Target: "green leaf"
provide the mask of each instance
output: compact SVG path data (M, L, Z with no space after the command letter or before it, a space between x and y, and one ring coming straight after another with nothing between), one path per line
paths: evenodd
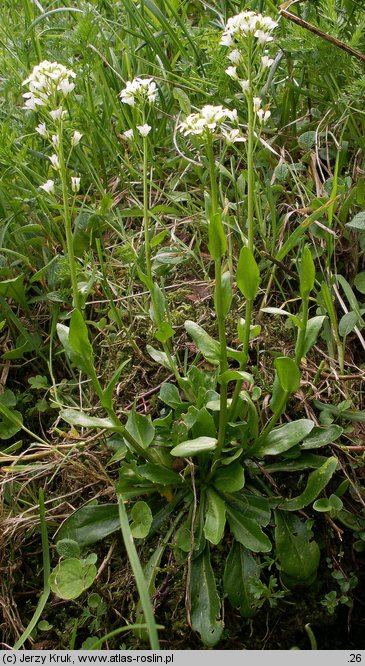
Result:
M176 472L171 469L165 468L158 464L150 463L145 464L137 467L137 472L139 475L155 484L163 486L175 486L183 484L183 478Z
M312 130L305 132L298 137L298 142L299 146L303 148L307 151L309 151L315 143L316 141L316 132Z
M280 308L272 307L265 307L260 309L262 310L260 311L267 313L281 316L285 316L289 318L299 329L303 328L302 324L300 320L296 315L292 314L289 312Z
M104 504L102 505L87 505L81 508L70 515L62 525L57 534L57 541L66 539L70 539L78 543L81 548L83 548L105 538L110 534L120 529L118 506L117 504Z
M57 541L56 548L57 552L59 556L66 557L79 558L81 549L78 543L72 539L67 538Z
M161 387L159 397L164 403L173 409L180 407L183 403L178 388L174 385L170 383L164 383Z
M299 388L300 384L300 372L298 367L294 360L289 357L279 357L275 359L274 364L278 375L279 381L281 386L284 391L289 393L293 393Z
M231 505L226 506L227 516L231 531L236 540L250 550L254 552L270 552L272 547L270 541L261 528L255 521L243 515L239 512L233 509Z
M212 489L208 488L207 491L207 504L204 530L205 538L216 546L222 539L226 520L225 502Z
M74 354L82 358L86 366L92 365L93 355L93 351L92 346L89 340L87 326L80 311L76 309L72 314L70 321L69 336L69 344Z
M71 425L74 425L82 427L92 428L96 427L100 428L105 429L117 430L117 427L110 418L105 418L93 417L81 411L71 408L60 411L60 415L62 419Z
M365 230L365 212L359 212L348 224L347 222L346 227L348 227L357 231L364 232Z
M8 389L6 389L3 394L0 394L0 439L5 440L9 439L22 429L23 419L22 414L18 411L11 408L16 405L16 399L14 393Z
M190 99L186 92L179 88L175 87L174 87L172 93L173 91L173 97L178 101L180 109L186 116L190 114L191 112L191 106Z
M343 507L343 503L341 499L335 494L331 494L329 498L323 498L316 500L313 504L313 509L319 512L341 511Z
M107 387L104 389L103 394L102 405L107 408L112 408L112 400L113 392L120 378L120 376L123 370L130 361L130 357L121 363L115 371L112 376L108 383Z
M259 288L260 280L260 272L252 251L246 246L241 249L237 267L237 274L236 279L238 288L247 300L253 300L256 296Z
M321 427L315 427L312 431L310 435L304 439L301 448L302 450L309 449L316 449L331 444L341 436L343 432L343 428L335 424L333 424L325 428Z
M138 443L142 448L147 449L154 439L155 429L150 418L142 414L136 412L135 408L133 408L128 417L125 427L128 432Z
M256 561L250 552L239 543L234 542L226 561L223 580L224 591L233 607L239 608L241 616L247 618L253 617L255 613L255 599L250 589L252 583L260 578L260 568Z
M356 326L358 322L358 318L356 312L351 311L345 314L344 314L339 323L339 332L340 336L344 338L353 331Z
M252 384L254 380L252 375L246 372L237 370L227 370L218 377L218 382L221 384L226 384L231 381L243 381Z
M242 516L247 518L264 527L268 525L270 521L271 513L270 507L268 499L258 495L244 491L239 494L231 494L225 493L224 497L226 504Z
M275 513L275 520L276 524L275 531L276 551L281 570L293 579L300 583L309 580L316 573L320 560L320 550L317 543L312 539L313 534L301 520L296 515L289 515L279 511Z
M205 437L210 437L215 439L217 434L217 428L213 417L208 411L205 407L204 407L197 411L197 413L194 419L194 422L192 426L192 433L194 438Z
M315 268L311 252L308 246L304 246L301 259L300 270L300 294L302 299L306 299L314 288L315 276Z
M171 371L173 370L172 365L171 367L170 361L166 353L158 350L149 345L146 345L146 349L149 354L155 362L161 365Z
M186 441L181 443L176 446L170 451L171 455L178 457L187 457L192 456L211 451L215 449L217 444L217 439L210 437L198 437L198 438Z
M74 558L68 558L61 561L52 572L50 576L49 582L51 590L60 598L68 600L75 599L93 584L97 573L97 569L95 564L87 564L85 560L81 560Z
M356 288L361 294L365 294L365 271L364 271L357 274L354 280L354 284Z
M281 504L279 508L288 511L295 511L300 510L307 506L315 500L324 488L325 488L335 472L338 462L335 457L330 457L321 467L310 474L305 490L298 496L292 499L288 500Z
M319 333L322 327L323 323L327 316L316 316L310 319L309 319L307 323L305 339L303 351L303 357L305 357L316 341Z
M132 534L134 538L145 538L148 534L150 530L152 524L153 518L151 510L149 506L143 501L138 501L132 508L131 512L132 522L130 526Z
M226 237L223 224L221 211L217 211L214 215L208 217L208 248L211 256L214 261L219 261L225 255L227 244Z
M223 316L226 317L230 311L232 300L232 295L231 276L229 271L223 273L221 280L222 298ZM215 291L215 300L216 298L216 289ZM216 307L216 300L215 305Z
M158 341L164 344L165 343L176 334L174 330L168 322L165 321L161 323L160 324L157 331L155 332L155 336Z
M214 575L210 561L209 549L207 545L204 552L198 557L191 561L190 595L191 615L191 628L199 634L204 645L208 647L214 647L220 640L223 630L223 623L220 619L220 601L217 593Z
M200 326L192 321L188 320L185 323L185 328L187 332L193 339L197 347L204 357L208 361L214 365L219 365L220 359L220 347L219 342L215 340Z
M308 419L301 419L273 429L255 451L255 456L259 457L263 457L266 455L278 455L288 450L303 440L312 430L314 426L314 422Z
M217 490L224 492L234 493L240 490L244 487L245 480L243 467L238 462L234 462L229 465L219 468L214 475L212 482Z

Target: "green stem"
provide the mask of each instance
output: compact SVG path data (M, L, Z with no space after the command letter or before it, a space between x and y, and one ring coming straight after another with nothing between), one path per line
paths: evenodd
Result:
M40 597L35 611L27 627L14 646L13 650L19 650L35 628L41 616L48 599L50 592L49 580L50 574L50 563L49 548L47 528L45 517L45 508L43 491L40 487L39 492L39 508L43 562L43 591Z
M120 525L128 558L135 578L136 584L148 631L151 649L156 650L160 649L156 623L151 604L148 588L134 542L130 527L127 513L122 496L118 494L118 501Z
M151 252L149 230L149 208L148 185L148 141L147 137L143 137L143 219L144 227L145 249L145 257L146 273L150 281L152 282ZM145 120L143 117L143 125Z
M251 323L248 327L247 321L251 322L252 314L252 300L246 300L246 317L245 324L243 345L242 350L244 357L243 361L240 365L240 370L244 371L247 366ZM229 417L229 421L234 421L237 417L237 409L240 393L242 389L243 384L243 380L239 380L236 384L232 399Z
M299 368L301 361L304 351L305 342L307 329L308 319L309 302L309 298L307 297L303 299L303 309L301 321L303 327L299 331L296 347L295 362Z
M221 258L215 260L215 303L219 337L220 349L220 375L228 369L227 354L227 345L223 302L222 283L222 265ZM218 199L217 176L214 158L212 139L210 133L207 133L206 147L209 166L211 197L211 213L213 220L218 212ZM218 441L217 446L213 460L213 464L220 456L224 443L228 412L227 407L227 383L221 384L220 395L220 407L219 420Z
M63 147L63 131L62 120L61 120L58 134L59 140L58 154L60 167L60 174L62 190L64 213L64 221L66 237L66 241L70 272L71 281L73 296L73 304L76 309L80 309L80 298L78 289L76 265L75 260L72 229L72 223L69 206L68 182L67 169L65 163Z

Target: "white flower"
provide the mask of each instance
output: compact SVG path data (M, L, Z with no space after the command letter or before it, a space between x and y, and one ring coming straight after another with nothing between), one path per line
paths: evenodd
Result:
M40 189L42 189L47 193L49 194L54 193L54 182L51 178L44 183L44 184L40 186Z
M234 42L230 34L223 34L221 39L220 41L220 45L226 46L228 47L233 46Z
M156 100L157 92L156 84L152 78L144 79L137 77L135 79L127 82L125 88L120 93L120 98L122 102L134 107L136 102L142 104L147 103L151 104Z
M53 168L56 170L60 169L60 165L58 156L56 155L58 154L52 154L49 158Z
M241 61L241 55L238 49L234 49L229 53L227 57L234 65L239 65Z
M226 46L231 47L243 41L249 35L253 35L257 40L260 45L273 40L271 34L278 24L269 17L253 11L244 10L238 14L229 18L226 25L221 39L220 44Z
M52 135L52 143L57 149L59 146L59 136L57 135Z
M233 143L240 142L245 142L246 138L241 135L239 129L234 129L228 130L222 129L222 133L224 138L228 145L232 145Z
M74 193L76 193L78 192L80 188L80 184L81 178L79 177L71 177L71 188Z
M73 90L74 84L70 80L76 77L74 72L68 69L63 65L56 62L43 61L35 66L28 78L23 81L23 85L28 87L29 91L23 95L26 100L24 108L29 109L36 110L37 105L42 106L46 105L57 96L59 90L64 96Z
M261 109L257 111L257 115L261 124L265 124L271 115L271 114L270 110L266 109L267 110Z
M42 137L47 137L47 131L45 123L40 123L39 125L35 127L35 131L39 133Z
M76 130L75 130L72 137L71 138L71 144L73 147L79 144L80 141L83 135L83 134Z
M66 97L70 92L72 92L75 87L75 84L66 79L63 79L59 84L57 88L58 90L62 91L63 95Z
M253 107L255 112L258 112L261 107L262 99L258 97L254 97L253 100Z
M127 140L132 140L134 133L133 129L129 129L124 132L123 135Z
M227 119L233 122L237 122L237 111L227 109L221 106L206 105L197 113L190 114L184 121L180 123L179 128L183 133L186 136L190 134L200 135L207 131L213 134Z
M237 80L238 78L237 71L237 67L235 66L229 66L225 71L226 74L231 78Z
M63 110L62 107L60 107L58 108L50 111L50 114L52 118L54 121L58 120L63 117L66 113L67 112Z
M248 92L250 88L250 81L248 80L239 80L239 83L241 87L243 92Z
M139 132L142 137L146 137L152 129L150 125L146 124L142 125L137 125L137 128Z
M268 56L267 55L263 55L261 59L263 68L269 68L273 64L274 60Z
M273 37L269 34L261 30L257 30L254 35L257 39L259 44L265 44L268 42L269 42L273 41Z

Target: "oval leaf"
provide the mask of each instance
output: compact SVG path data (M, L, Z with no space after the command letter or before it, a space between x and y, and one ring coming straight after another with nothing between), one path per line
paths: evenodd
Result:
M253 300L256 296L259 288L260 280L260 272L252 251L246 246L241 249L237 269L237 275L236 279L238 288L247 300Z
M305 419L300 419L300 420L292 422L276 428L271 431L260 446L255 452L256 456L261 457L268 455L278 455L288 450L303 440L312 430L314 426L313 420Z
M198 437L198 438L186 441L181 443L175 447L170 451L171 455L178 457L184 457L193 456L201 453L205 453L211 451L215 449L217 444L217 439L210 437Z

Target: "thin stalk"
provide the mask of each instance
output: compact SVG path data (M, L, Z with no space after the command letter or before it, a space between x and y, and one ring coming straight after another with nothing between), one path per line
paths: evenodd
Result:
M151 604L148 588L134 542L130 527L127 513L122 496L118 494L118 501L120 525L128 558L135 578L137 588L147 627L151 650L159 650L160 648L156 624Z
M244 332L244 338L243 342L242 351L244 355L244 359L240 366L240 370L245 370L247 365L250 336L250 330L251 326L247 326L247 317L249 321L251 321L252 315L252 300L246 300L246 316ZM240 392L242 391L243 381L239 380L236 384L232 399L231 407L229 416L229 420L234 421L237 417L237 410Z
M251 63L252 54L249 49L248 62L249 90L247 98L248 108L248 130L247 153L247 168L248 172L247 185L247 224L248 246L251 251L254 252L254 198L255 184L254 161L254 146L255 138L254 134L255 124L255 117L253 103ZM250 335L252 316L252 301L247 300L245 311L245 335L243 345L244 360L240 365L240 370L244 371L247 366ZM229 418L234 419L236 414L239 397L244 382L240 380L236 384L232 399Z
M220 372L221 374L228 369L227 354L227 345L223 304L222 281L222 263L220 258L215 260L215 302L220 348ZM211 136L208 133L206 144L207 154L209 166L211 197L211 211L213 220L218 212L218 198L217 177ZM220 395L220 407L219 420L218 441L217 446L213 460L214 463L219 457L223 448L228 414L227 407L227 383L221 384Z
M14 646L13 650L19 650L35 628L41 616L48 599L50 592L49 580L50 574L50 562L48 536L45 515L44 493L40 487L39 492L39 509L41 533L43 564L43 591L40 597L35 611L27 627Z
M146 273L150 281L152 282L151 252L149 230L149 208L148 185L148 141L147 137L143 137L143 220L144 228L145 250L145 257ZM143 117L143 125L145 121Z
M296 348L295 361L299 368L304 350L306 336L308 320L309 298L307 297L303 299L303 309L301 321L303 327L299 331Z
M67 171L65 163L63 147L63 134L62 119L61 121L58 135L59 137L59 146L58 153L60 168L60 175L62 187L63 204L64 212L64 221L66 237L66 241L70 272L71 281L73 296L73 304L76 309L80 309L80 297L78 289L76 265L75 260L72 229L72 223L69 206L68 193Z

